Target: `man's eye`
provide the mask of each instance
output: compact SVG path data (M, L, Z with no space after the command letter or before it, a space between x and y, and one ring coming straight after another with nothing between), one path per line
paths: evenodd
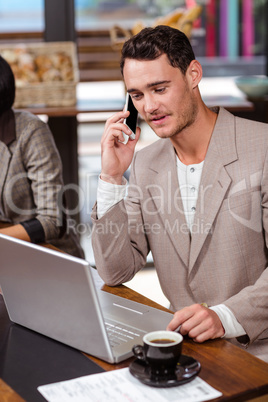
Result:
M161 93L165 91L165 88L163 87L161 88L156 88L155 91L157 93Z
M136 95L132 95L132 99L137 100L138 100L142 97L141 96L140 94L134 94Z

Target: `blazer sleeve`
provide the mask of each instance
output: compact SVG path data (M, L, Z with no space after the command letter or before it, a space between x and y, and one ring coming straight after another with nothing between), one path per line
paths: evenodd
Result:
M105 215L97 220L96 203L91 216L93 224L92 241L92 245L97 269L101 277L107 285L114 286L131 280L134 276L146 263L146 257L149 252L149 248L144 229L141 209L140 204L140 193L137 188L135 177L135 156L132 165L127 199L121 201L107 211Z
M266 267L258 279L252 286L248 286L243 289L237 294L228 299L224 303L234 314L239 323L243 326L249 338L249 343L251 343L258 338L259 339L268 339L268 267ZM265 252L268 260L268 151L267 151L264 163L261 181L261 204L262 212L263 234L265 237L266 248ZM254 270L254 266L252 266L252 270Z

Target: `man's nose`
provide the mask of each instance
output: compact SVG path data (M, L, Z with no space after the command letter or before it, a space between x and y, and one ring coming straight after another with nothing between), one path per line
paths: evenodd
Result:
M157 103L156 102L153 96L146 96L148 97L144 97L144 109L145 113L152 113L156 110L158 109Z

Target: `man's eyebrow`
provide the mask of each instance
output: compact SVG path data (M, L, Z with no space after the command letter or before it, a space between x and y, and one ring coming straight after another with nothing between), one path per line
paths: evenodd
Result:
M171 82L170 80L164 80L162 81L158 81L147 84L147 88L149 88L160 85L167 84ZM128 89L127 92L131 94L131 93L135 92L139 92L139 90L134 88L130 88L132 89Z
M147 85L148 88L155 86L156 86L169 83L172 81L169 80L162 80L164 81L159 81L148 84Z

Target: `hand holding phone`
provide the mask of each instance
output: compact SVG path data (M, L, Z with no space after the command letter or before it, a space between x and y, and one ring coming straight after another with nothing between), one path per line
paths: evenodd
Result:
M135 135L136 131L138 116L138 112L133 103L131 96L128 94L127 93L126 100L126 110L130 112L129 116L125 119L124 120L124 124L126 124L131 131L132 132L130 136L129 136L124 133L123 134L126 141L126 143L129 138L129 137L133 140L135 139Z

